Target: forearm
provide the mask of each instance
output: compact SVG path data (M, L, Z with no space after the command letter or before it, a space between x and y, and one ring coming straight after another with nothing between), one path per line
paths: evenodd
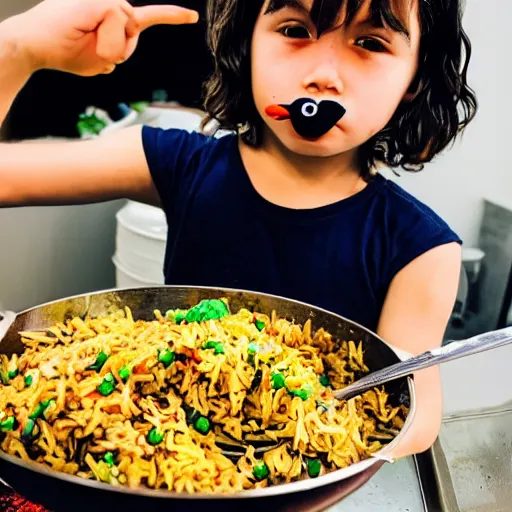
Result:
M23 51L18 45L11 29L12 19L5 22L0 23L0 126L2 125L18 93L30 77L32 72L29 64L29 60L23 55Z
M415 374L414 379L414 384L416 395L416 413L412 424L392 454L393 458L398 458L422 452L430 448L435 441L439 433L442 420L442 392L440 374L438 366L421 371Z

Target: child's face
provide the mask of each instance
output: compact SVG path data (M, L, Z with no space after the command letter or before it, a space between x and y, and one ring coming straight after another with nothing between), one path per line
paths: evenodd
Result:
M386 126L400 103L407 98L407 92L416 73L419 50L420 31L416 1L412 2L407 22L408 36L398 33L389 28L376 27L367 22L369 0L349 26L341 25L344 16L343 9L333 29L316 38L316 29L308 13L314 0L283 0L285 6L267 14L268 0L256 22L252 43L252 85L255 104L266 125L266 132L271 131L293 153L310 156L331 156L354 150ZM324 99L336 100L346 108L346 114L328 133L315 141L308 141L296 134L289 121L276 121L265 115L265 108L272 104L290 104L294 99L306 96L319 100Z

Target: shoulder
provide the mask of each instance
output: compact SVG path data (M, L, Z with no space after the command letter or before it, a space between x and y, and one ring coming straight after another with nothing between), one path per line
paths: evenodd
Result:
M166 129L144 126L142 129L142 137L144 149L147 157L149 161L156 159L170 162L172 161L185 163L188 160L200 158L211 157L217 154L224 152L234 145L236 138L234 135L227 135L221 138L217 138L197 132L189 132L185 130L176 128Z
M430 207L418 199L394 182L380 175L376 178L380 181L379 193L380 199L385 207L387 215L386 216L391 228L396 230L405 232L411 229L419 229L426 235L443 234L460 242L460 239L447 222Z
M388 282L403 268L418 257L435 248L450 244L462 244L462 240L446 221L439 216L434 210L392 181L379 175L376 179L378 183L375 199L377 207L377 214L381 216L381 228L387 241Z

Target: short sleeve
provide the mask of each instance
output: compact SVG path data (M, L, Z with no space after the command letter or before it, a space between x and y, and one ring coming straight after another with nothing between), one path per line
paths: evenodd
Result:
M415 212L409 212L410 218L402 224L402 229L392 237L393 243L391 253L390 270L389 281L401 270L415 259L430 250L443 245L451 243L463 244L461 238L440 218L428 210L417 208Z
M178 129L165 129L144 126L142 130L142 141L149 169L154 183L161 200L163 209L168 214L172 209L178 194L183 192L182 188L192 175L197 171L203 149L209 140L204 134Z

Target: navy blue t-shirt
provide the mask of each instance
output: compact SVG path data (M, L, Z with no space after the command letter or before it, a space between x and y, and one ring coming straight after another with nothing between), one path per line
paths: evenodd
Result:
M436 246L460 240L447 224L430 209L392 182L379 175L360 192L336 203L312 209L290 209L268 202L254 189L241 160L236 135L228 135L219 139L175 129L166 130L143 127L143 142L148 164L166 215L169 227L164 269L165 284L226 287L270 293L310 303L339 314L375 331L389 285L395 274L416 257Z

